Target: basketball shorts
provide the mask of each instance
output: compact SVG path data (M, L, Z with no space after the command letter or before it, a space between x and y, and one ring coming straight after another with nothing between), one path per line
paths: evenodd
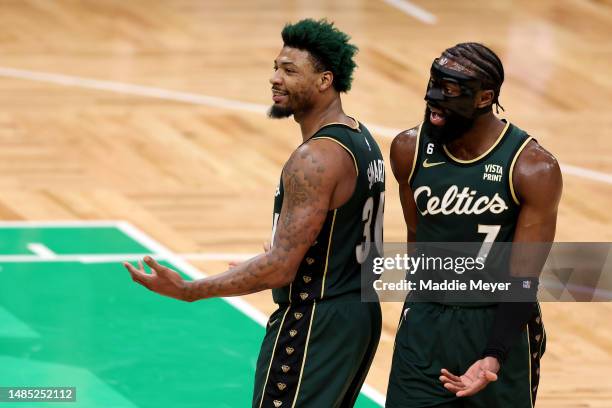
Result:
M470 307L445 305L434 303L415 303L407 302L404 306L396 337L386 403L387 408L427 408L431 407L466 408L531 408L535 403L540 372L540 359L545 350L546 337L539 308L527 325L519 340L510 351L500 370L498 379L474 396L459 398L445 388L439 379L441 369L446 367L452 374L461 375L476 361L481 359L493 322L496 310L495 306Z

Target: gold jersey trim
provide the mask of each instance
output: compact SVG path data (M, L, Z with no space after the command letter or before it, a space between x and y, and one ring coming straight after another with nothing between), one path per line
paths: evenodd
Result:
M546 332L545 328L542 314L539 302L537 303L540 320L540 324L542 328L542 341L540 342L539 351L539 355L541 359L542 357L542 347L546 339Z
M263 384L262 392L260 401L259 408L262 408L263 400L265 396L265 391L269 378L270 371L273 362L278 340L285 320L285 318L291 307L292 306L288 306L279 325L277 334L273 348L270 358L270 361L265 380Z
M353 153L349 148L339 141L331 137L327 136L316 136L318 137L314 137L310 140L325 139L330 140L336 143L346 150L349 153L353 160L355 167L357 175L358 178L359 174L359 171L357 162L355 157Z
M517 160L520 154L531 140L534 138L530 136L523 143L519 148L515 154L510 166L509 173L509 184L511 195L514 201L518 205L520 205L520 202L517 197L515 192L513 178L513 171Z
M324 295L326 277L328 269L329 261L329 257L332 244L332 240L335 222L336 215L337 213L337 209L334 209L334 212L331 225L330 230L328 241L328 245L325 264L324 272L321 289L321 299L323 299Z
M527 324L526 327L526 332L528 347L528 351L529 373L529 386L530 404L532 408L533 408L533 401L532 376L531 361L532 357L531 354L530 335L529 328L529 324Z
M510 125L510 122L506 122L506 124L504 128L492 146L483 153L474 159L466 160L459 159L452 155L445 145L443 145L443 149L450 159L459 163L466 164L473 163L485 157L500 143L507 131Z
M318 128L315 134L323 128L327 126L334 125L339 125L348 127L353 130L355 130L359 132L361 132L360 126L358 121L354 118L348 115L345 115L349 118L355 122L356 123L352 126L345 123L339 122L332 122L324 124Z
M420 139L422 127L422 122L419 126L419 131L418 129L416 143L412 166L408 179L408 185L410 185L415 171L416 165L419 155L419 151Z
M311 333L312 325L314 318L316 306L316 300L313 303L311 315L309 325L304 354L300 371L300 373L296 390L293 402L291 407L294 408L296 405L298 397L302 379L307 356L309 341Z

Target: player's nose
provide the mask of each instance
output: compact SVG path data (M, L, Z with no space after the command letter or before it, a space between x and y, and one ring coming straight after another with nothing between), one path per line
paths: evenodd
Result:
M269 79L270 84L275 85L281 84L282 81L280 75L279 70L275 70Z

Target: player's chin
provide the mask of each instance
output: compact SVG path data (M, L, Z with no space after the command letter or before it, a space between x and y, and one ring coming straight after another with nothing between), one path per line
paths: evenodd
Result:
M268 112L268 116L271 118L286 118L292 115L293 115L293 110L288 106L279 102L275 102L270 108Z

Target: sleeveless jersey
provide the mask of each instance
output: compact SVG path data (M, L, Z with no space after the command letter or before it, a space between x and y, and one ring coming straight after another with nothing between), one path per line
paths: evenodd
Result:
M417 209L417 217L416 242L512 242L520 208L520 204L513 187L512 174L517 157L532 138L519 128L507 122L505 127L492 147L480 156L471 160L461 160L452 156L446 146L437 144L419 127L416 154L409 180L413 193Z
M518 156L532 138L519 128L507 122L494 144L479 157L469 160L456 159L445 146L434 143L420 126L417 138L416 155L409 180L417 208L416 242L464 242L475 243L456 254L474 257L487 253L485 268L490 277L509 274L510 246L490 246L495 242L512 242L520 209L520 204L513 187L512 173ZM493 305L495 301L464 302L440 292L434 292L436 296L435 302L467 307ZM448 255L459 247L446 245L441 253ZM427 252L433 255L441 255L435 248L428 248Z
M293 282L287 286L273 290L273 298L276 303L308 303L316 300L331 298L348 293L361 293L361 264L367 258L370 251L382 252L384 200L384 162L378 145L367 129L359 123L353 128L347 125L334 123L321 127L309 141L319 139L328 139L337 143L347 151L354 161L357 177L354 192L347 202L338 208L328 212L322 228L315 241L303 258ZM284 195L282 175L274 200L273 239L282 206Z

